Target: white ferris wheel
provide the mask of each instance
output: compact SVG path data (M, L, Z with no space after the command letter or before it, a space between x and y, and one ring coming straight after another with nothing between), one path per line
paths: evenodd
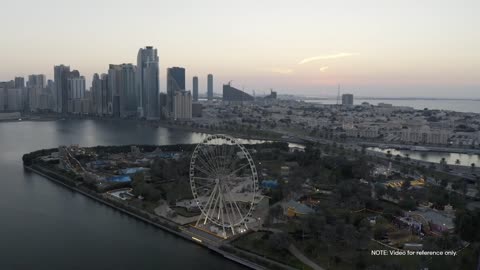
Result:
M197 222L196 227L202 224L212 223L221 228L224 238L230 231L233 235L237 232L244 231L247 227L248 220L255 208L258 189L258 177L256 168L254 162L246 148L235 139L225 135L218 134L216 135L210 135L197 145L192 155L190 166L190 185L194 199L201 211L201 215Z

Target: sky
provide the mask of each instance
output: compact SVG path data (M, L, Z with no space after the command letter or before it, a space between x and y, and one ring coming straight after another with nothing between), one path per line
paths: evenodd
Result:
M0 81L31 74L43 74L53 80L53 65L64 64L80 71L90 85L93 73L106 73L110 64L135 63L139 47L152 46L158 49L160 61L160 79L161 91L166 92L166 67L177 66L186 67L187 88L191 89L193 75L199 77L200 93L205 92L207 74L214 74L214 91L220 93L222 84L230 81L233 86L260 95L273 89L281 94L316 96L336 96L338 84L342 91L361 96L388 97L425 97L480 98L480 0L353 0L349 1L297 0L248 0L236 1L214 0L191 1L181 0L84 0L80 1L54 0L25 0L21 1L4 1L0 18Z

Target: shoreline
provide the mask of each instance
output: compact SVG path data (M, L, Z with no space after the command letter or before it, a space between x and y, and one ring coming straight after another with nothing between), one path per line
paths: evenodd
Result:
M265 270L266 268L253 262L247 260L243 258L239 257L232 253L226 252L219 247L215 247L204 242L200 242L196 241L186 234L182 233L180 226L178 227L180 231L176 231L164 225L137 214L122 207L116 205L108 201L99 194L91 194L77 187L68 184L61 180L47 174L38 169L31 166L24 165L24 168L53 182L76 192L93 200L101 203L134 218L149 224L157 228L183 239L184 240L201 246L208 249L216 254L236 263L240 264L251 269L260 270Z
M256 254L241 250L238 250L228 243L217 246L208 243L208 241L200 241L195 237L185 232L185 228L171 221L159 216L154 216L158 221L153 220L150 213L145 213L141 212L137 213L134 211L143 211L140 209L127 209L129 205L124 205L120 202L110 201L101 194L88 190L83 190L77 182L64 176L59 175L55 172L45 168L39 167L24 165L24 169L28 170L53 182L78 193L100 203L110 207L138 220L146 223L180 238L191 243L196 244L205 248L219 256L244 266L250 269L261 270L269 269L269 267L275 266L275 269L287 269L291 270L295 269L290 266L277 261L273 261L267 258L263 258L256 256ZM162 224L160 220L164 220L166 224ZM58 175L56 177L48 174ZM231 253L227 250L233 250ZM240 253L242 256L236 255ZM257 261L261 261L260 265ZM148 215L145 217L141 215ZM255 260L248 260L252 258Z

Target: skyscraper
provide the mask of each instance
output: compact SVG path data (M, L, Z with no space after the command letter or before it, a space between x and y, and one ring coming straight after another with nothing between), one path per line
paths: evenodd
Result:
M72 99L83 99L85 96L86 87L85 82L85 77L83 76L79 76L81 77L74 77L68 78L68 83L70 91L71 91Z
M47 109L47 100L48 98L44 88L45 88L45 75L41 74L39 75L29 75L28 80L26 84L26 101L24 104L24 109L31 111L36 111L40 109Z
M173 119L176 120L188 120L192 118L192 97L190 91L180 90L181 91L176 91L174 97L174 108Z
M75 95L74 91L78 92L80 88L82 83L78 82L75 83L69 82L73 79L78 79L82 80L80 74L81 73L77 70L72 70L71 72L67 73L67 99L66 101L67 107L62 108L68 113L72 113L74 112L75 100Z
M109 86L112 90L112 114L117 117L126 117L135 115L137 107L135 85L135 66L131 64L122 64L120 65L110 65L109 72Z
M92 83L92 91L91 95L92 101L93 110L92 110L95 115L102 115L102 95L101 88L102 90L102 85L100 77L96 72L93 76Z
M84 76L80 76L76 77L72 76L68 78L69 99L68 102L68 112L71 113L75 113L77 114L82 113L82 103L85 98L86 86L85 82L85 78Z
M28 106L28 92L25 88L25 81L24 77L15 77L14 82L14 87L17 89L21 89L21 100L22 108L25 110Z
M24 77L15 77L14 84L15 82L15 88L17 89L21 89L25 87L25 82Z
M46 87L47 99L47 110L51 111L55 111L55 105L54 101L55 97L55 85L53 80L48 80L47 83Z
M174 109L174 99L175 93L176 91L185 90L185 69L181 67L173 67L167 69L167 100L168 112L173 115Z
M100 76L101 84L101 97L102 95L101 106L102 111L101 114L103 115L107 115L108 113L108 104L109 100L108 96L109 92L109 83L108 74L103 74Z
M213 76L212 74L208 74L207 79L207 97L209 101L213 100Z
M193 101L198 101L198 78L199 77L195 76L194 75L192 84L193 94Z
M55 111L59 113L67 113L67 80L70 73L70 66L58 65L60 66L54 66L54 75L55 91L54 96L55 94L54 102L56 107Z
M27 87L32 88L44 88L45 86L46 81L45 80L45 75L41 74L37 75L30 75L28 76Z
M148 46L143 49L139 49L137 57L136 84L137 106L137 112L139 117L144 117L148 119L159 119L159 93L160 89L159 84L159 60L157 50L150 46Z

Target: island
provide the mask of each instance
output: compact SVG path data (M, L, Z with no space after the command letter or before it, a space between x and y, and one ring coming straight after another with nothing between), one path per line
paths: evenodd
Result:
M469 195L461 177L454 177L446 170L438 170L407 159L368 150L367 146L358 148L339 143L307 143L303 145L290 145L286 142L263 142L252 144L241 144L239 140L225 135L208 135L200 144L176 145L133 145L82 147L74 145L36 151L23 156L24 168L143 221L207 248L229 259L254 269L408 269L427 266L431 269L470 269L476 265L475 253L478 249L480 217L477 206L478 194ZM407 252L417 252L415 256L406 256Z

